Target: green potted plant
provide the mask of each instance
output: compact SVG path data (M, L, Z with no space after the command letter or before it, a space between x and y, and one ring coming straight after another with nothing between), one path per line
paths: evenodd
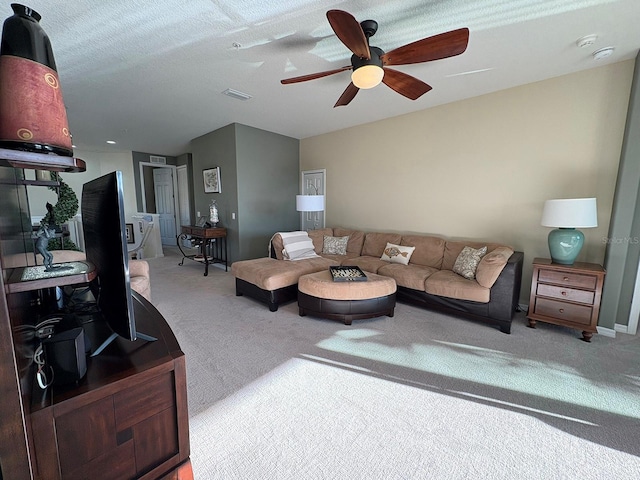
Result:
M57 172L50 172L51 180L59 182L59 187L51 186L49 189L58 193L58 200L52 211L54 220L57 226L61 225L73 217L77 213L79 205L77 196L71 187L65 183ZM80 251L74 242L67 238L62 243L61 238L53 238L49 240L48 250L73 250ZM42 220L42 225L48 225L51 219L51 212L48 212Z

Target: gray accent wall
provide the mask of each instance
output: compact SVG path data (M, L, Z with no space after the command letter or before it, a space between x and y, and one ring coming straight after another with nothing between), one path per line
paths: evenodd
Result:
M604 265L607 272L605 279L598 325L614 330L615 325L628 325L631 305L640 258L640 54L635 60L635 67L617 181L608 237Z
M299 229L299 215L295 208L295 195L299 193L299 140L241 124L234 123L194 139L191 143L193 166L194 200L195 210L206 216L211 199L215 199L219 208L220 226L227 228L227 241L229 262L266 256L270 238L275 232ZM220 166L221 193L204 193L202 170Z

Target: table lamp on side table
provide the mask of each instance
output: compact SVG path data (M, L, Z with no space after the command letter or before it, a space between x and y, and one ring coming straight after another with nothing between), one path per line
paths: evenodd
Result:
M555 199L546 201L543 210L541 225L556 228L549 233L548 241L551 258L554 263L572 265L579 253L584 243L584 234L575 228L590 228L597 227L597 213L596 198L577 198L575 199Z

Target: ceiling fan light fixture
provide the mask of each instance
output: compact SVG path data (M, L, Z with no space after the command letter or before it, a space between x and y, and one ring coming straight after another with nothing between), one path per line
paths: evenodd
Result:
M355 86L361 89L370 89L380 84L384 76L384 70L377 65L365 65L354 70L351 76L352 81Z

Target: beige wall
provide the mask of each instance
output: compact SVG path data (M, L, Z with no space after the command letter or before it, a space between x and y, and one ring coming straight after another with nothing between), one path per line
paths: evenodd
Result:
M62 173L61 177L74 191L80 203L83 184L88 181L94 179L110 172L119 170L123 172L125 209L125 216L128 220L137 210L132 156L132 152L112 153L98 152L75 150L74 156L85 161L87 167L85 172L79 173ZM47 201L54 203L58 200L53 192L41 187L29 187L29 199L32 215L42 215L46 214L45 206Z
M548 257L546 238L550 229L539 225L544 200L553 198L597 197L599 228L584 230L586 242L578 260L602 263L605 251L604 239L607 235L634 65L633 61L627 61L437 107L390 119L301 140L301 170L327 168L327 225L351 227L368 230L430 233L450 237L489 240L507 243L526 253L520 302L528 303L532 259L536 257ZM358 108L357 102L342 108Z

